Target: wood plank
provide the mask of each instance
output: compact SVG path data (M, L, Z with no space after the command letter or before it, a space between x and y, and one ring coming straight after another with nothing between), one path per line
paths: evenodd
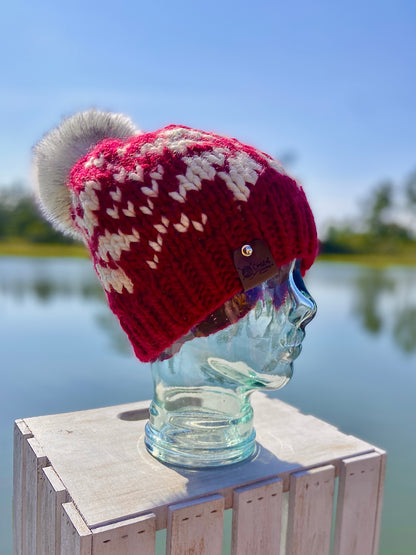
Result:
M375 450L372 445L342 433L334 427L314 417L301 414L298 410L276 399L270 399L261 394L252 395L258 444L258 451L255 457L240 466L237 473L232 466L195 472L166 466L160 463L147 452L143 441L147 412L147 403L139 403L26 419L34 434L45 447L51 464L67 488L90 529L121 520L127 516L135 516L152 512L156 515L156 530L167 528L168 506L187 499L203 497L217 493L225 497L225 509L232 508L234 489L261 480L277 476L284 481L283 490L289 490L289 475L304 468L329 464L338 465L340 459Z
M283 481L277 478L238 488L234 492L232 534L232 555L279 555L280 551L281 531L281 513L282 491Z
M23 448L25 452L25 487L23 500L26 510L24 521L24 534L23 555L30 555L40 553L40 512L38 509L38 504L40 481L40 475L44 466L48 465L48 460L40 444L34 436L25 442Z
M350 458L342 461L339 480L337 511L334 545L334 555L360 555L373 553L377 523L377 514L379 495L381 461L382 457L379 453L374 452L369 454Z
M61 507L61 548L60 555L92 555L92 534L88 527L77 510L73 502L66 502Z
M382 513L384 490L386 469L387 455L385 451L378 448L374 449L381 456L380 463L380 472L378 492L377 500L376 519L375 531L374 536L374 540L373 555L377 555L379 551L379 545L381 526Z
M26 474L25 455L26 451L23 446L29 438L34 437L24 420L16 420L14 424L13 480L13 555L22 555L25 542L25 538L24 534L25 530L24 524L26 517L26 505L23 501L25 498L25 478Z
M286 555L325 555L329 553L330 546L333 504L335 469L331 464L323 467L297 472L292 475L290 480L288 525L286 542L287 548Z
M154 555L155 551L155 534L156 536L155 523L156 519L154 514L150 514L126 520L92 530L93 535L92 542L92 547L94 555Z
M40 477L38 508L40 516L40 528L39 532L40 552L43 555L53 555L60 553L61 510L61 505L68 501L68 495L65 487L52 467L49 466L42 469Z
M169 506L168 517L167 542L167 555L222 555L223 526L224 498L218 494Z

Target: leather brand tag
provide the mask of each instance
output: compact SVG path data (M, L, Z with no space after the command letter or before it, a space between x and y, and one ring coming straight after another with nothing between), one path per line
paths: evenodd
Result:
M234 262L235 267L239 275L244 291L254 288L278 273L278 269L269 248L265 242L259 239L254 239L241 246L240 248L235 250L233 254Z

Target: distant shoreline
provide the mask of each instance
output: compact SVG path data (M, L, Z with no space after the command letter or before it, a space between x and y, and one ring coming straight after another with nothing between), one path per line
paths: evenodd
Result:
M88 258L89 255L85 247L81 244L54 244L32 243L21 240L19 241L0 241L0 256L46 257L67 257ZM317 260L328 262L347 263L360 264L379 268L396 265L416 266L416 255L412 256L408 254L387 255L371 254L337 254L323 254L319 256Z
M325 254L319 255L317 261L357 264L377 268L381 268L391 266L416 266L416 254L412 256L408 254L394 254L390 255L380 254L342 254L335 253L331 254Z
M12 256L35 257L69 257L88 258L88 252L83 244L36 243L32 243L22 240L18 241L0 241L0 256Z

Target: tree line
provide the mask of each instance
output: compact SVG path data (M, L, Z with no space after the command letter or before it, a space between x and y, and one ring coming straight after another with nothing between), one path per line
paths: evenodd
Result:
M389 180L377 184L361 202L357 216L343 222L335 222L329 226L321 243L321 252L339 254L378 254L391 255L414 252L416 261L416 170L402 183L395 183Z
M60 233L54 230L50 224L45 221L33 197L21 183L17 183L10 186L4 187L0 186L0 240L6 241L19 239L34 243L49 243L72 244L73 240L64 236Z

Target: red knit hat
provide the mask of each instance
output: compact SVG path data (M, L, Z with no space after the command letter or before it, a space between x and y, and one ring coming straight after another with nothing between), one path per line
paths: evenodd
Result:
M140 133L125 116L92 111L70 117L43 139L35 149L35 167L38 197L45 213L55 226L83 239L91 254L95 269L105 289L110 307L119 319L133 346L136 356L143 361L153 361L167 348L243 288L233 260L233 252L254 240L262 240L269 248L278 268L295 259L301 259L303 273L311 266L317 253L317 239L314 219L302 188L268 155L235 140L181 126L172 125L152 133Z

